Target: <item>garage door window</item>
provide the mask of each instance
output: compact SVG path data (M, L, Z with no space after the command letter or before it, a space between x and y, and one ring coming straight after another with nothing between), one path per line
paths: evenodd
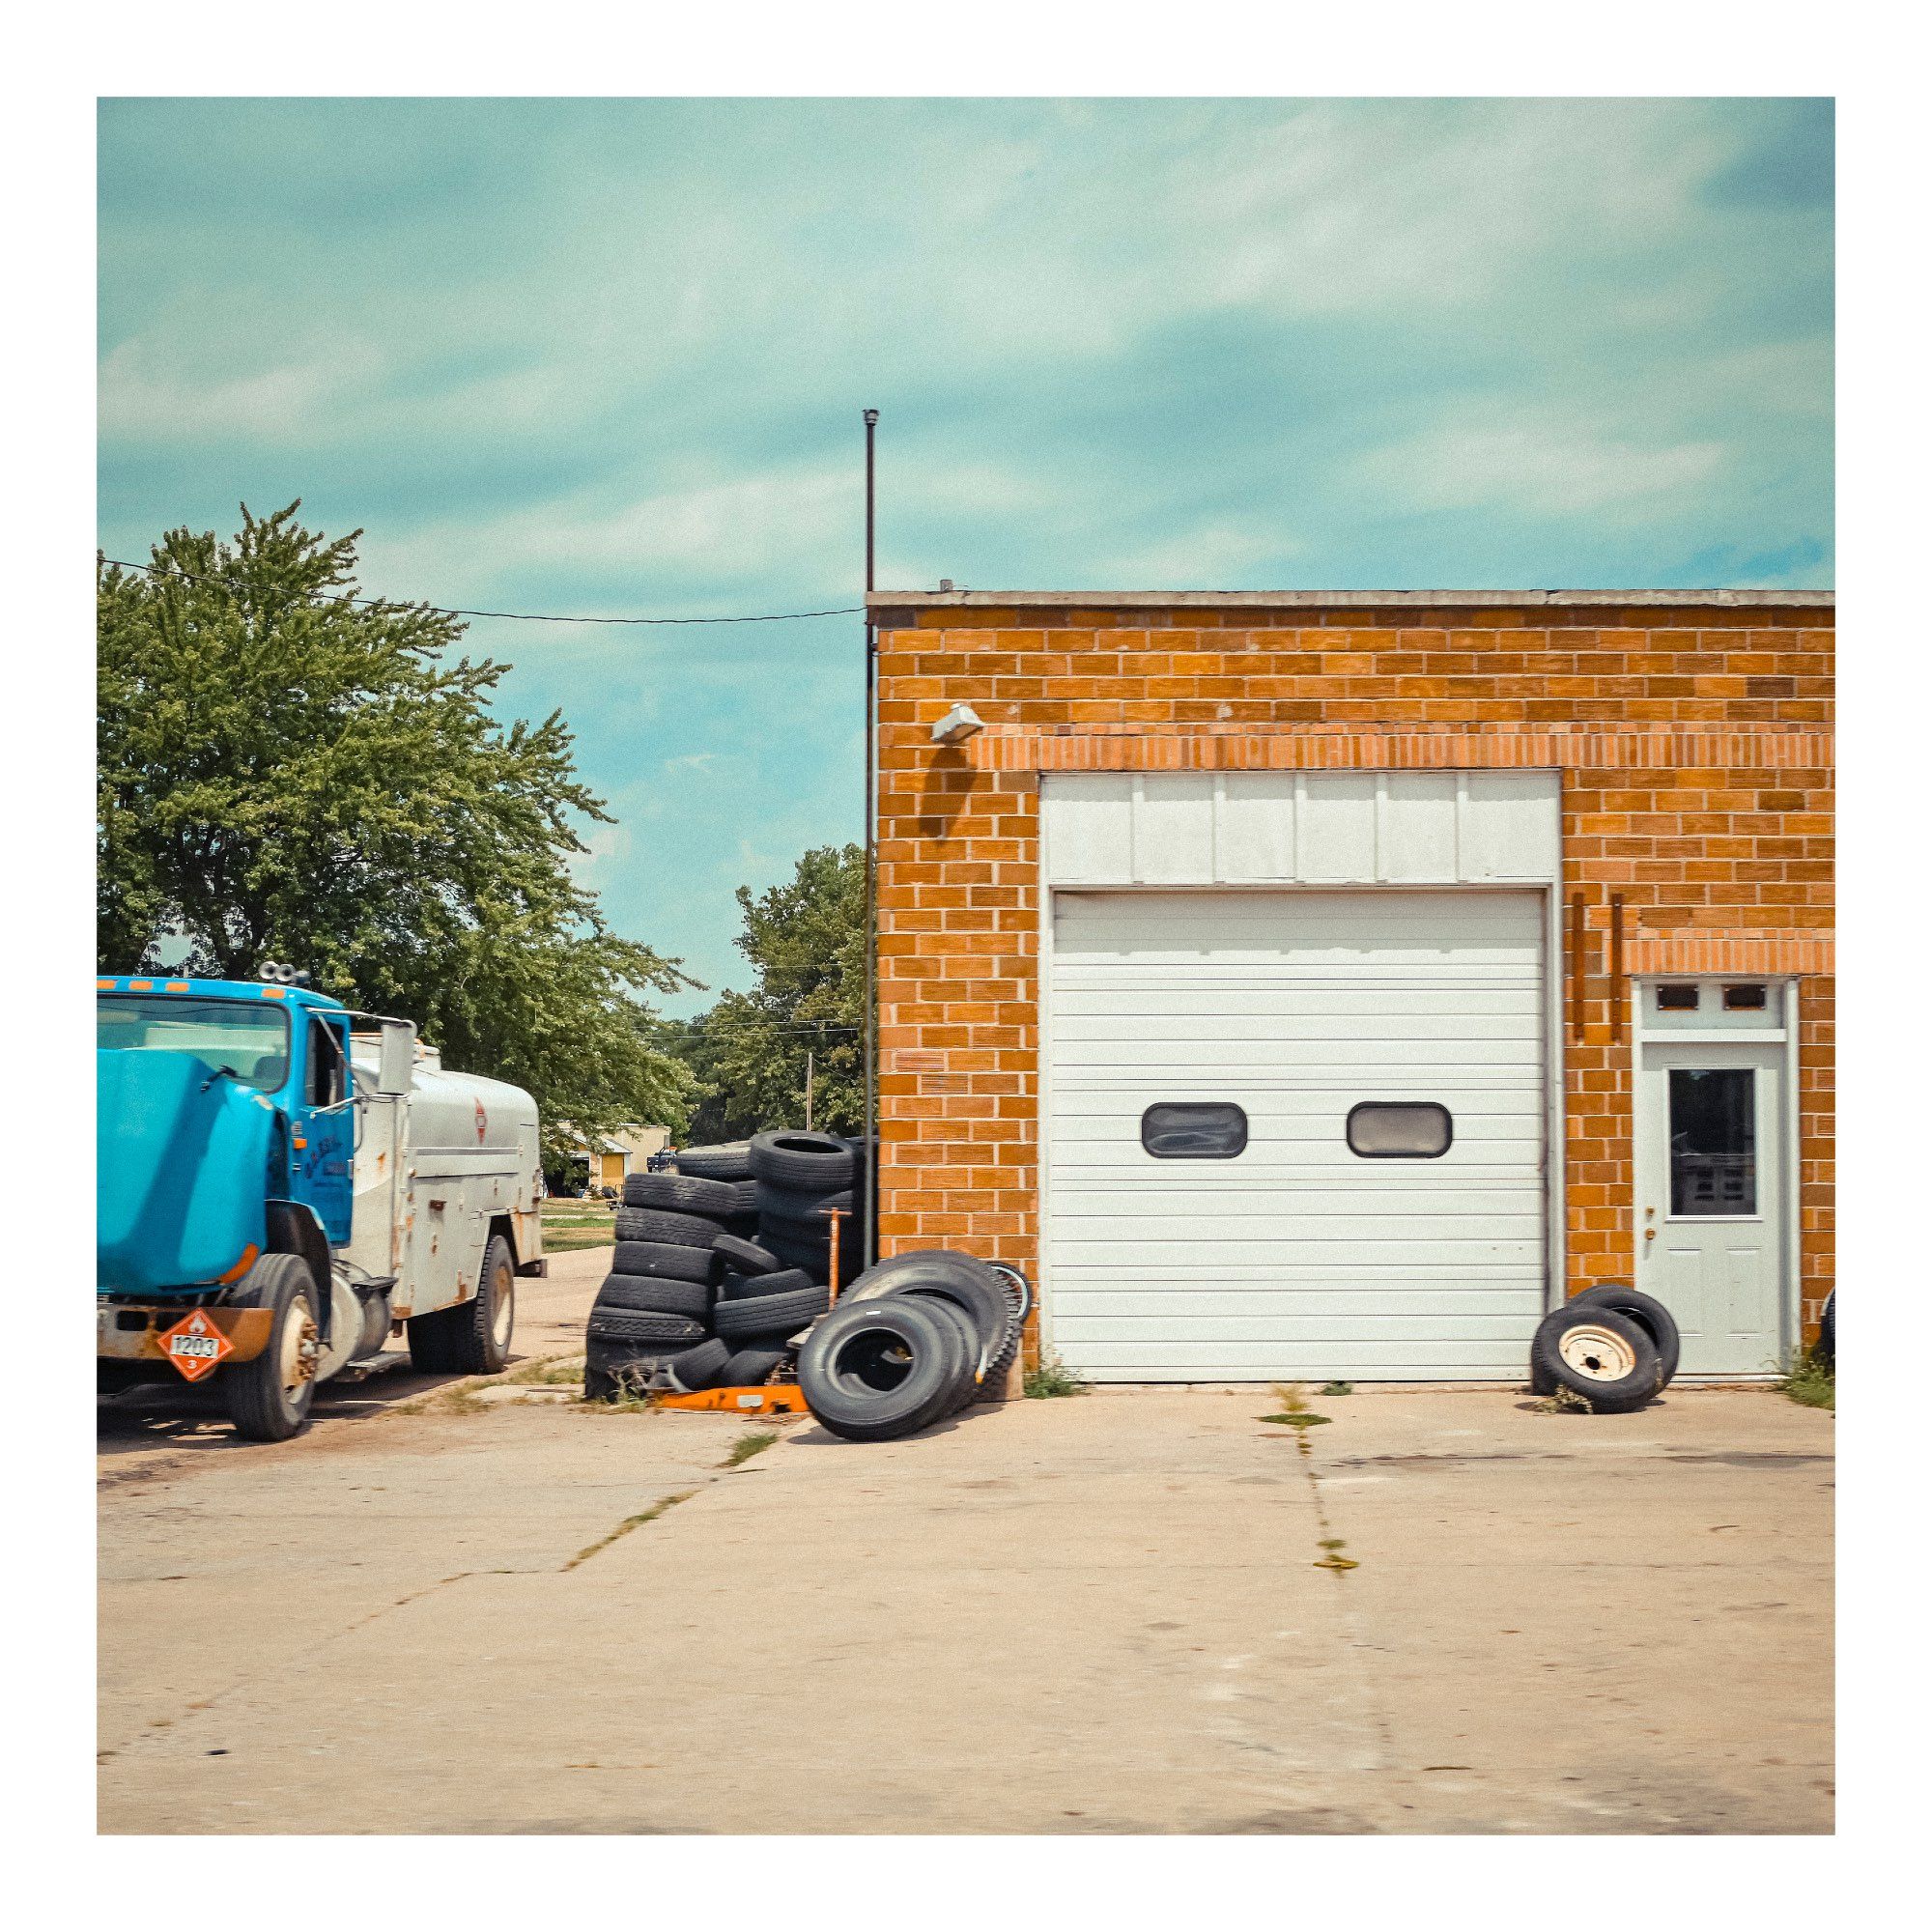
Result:
M1247 1143L1248 1131L1245 1111L1232 1103L1158 1103L1145 1110L1141 1122L1141 1144L1150 1154L1162 1159L1228 1159L1241 1154Z
M1436 1158L1447 1152L1454 1135L1450 1112L1438 1103L1404 1102L1363 1102L1351 1108L1347 1120L1347 1137L1350 1150L1359 1156L1373 1158Z

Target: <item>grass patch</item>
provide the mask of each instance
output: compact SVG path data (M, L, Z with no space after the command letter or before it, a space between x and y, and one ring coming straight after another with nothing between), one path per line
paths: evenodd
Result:
M1300 1429L1327 1423L1330 1418L1312 1411L1306 1406L1306 1390L1302 1384L1275 1384L1273 1390L1281 1406L1280 1411L1257 1418L1266 1423L1283 1425Z
M526 1363L500 1378L505 1382L519 1385L560 1386L581 1382L583 1372L583 1357L578 1356L539 1359Z
M1084 1378L1066 1367L1055 1353L1049 1352L1041 1356L1037 1366L1026 1370L1023 1378L1023 1393L1026 1398L1048 1399L1079 1395L1086 1392L1088 1385Z
M625 1520L604 1537L583 1548L561 1567L566 1571L574 1569L635 1529L655 1520L674 1505L687 1499L697 1492L689 1491L665 1497L648 1509Z
M581 1203L571 1203L563 1207L546 1209L541 1217L546 1252L560 1253L614 1244L614 1214L609 1207Z
M727 1468L737 1467L772 1445L780 1437L776 1430L753 1430L740 1435L734 1443L722 1466Z
M1352 1383L1345 1380L1332 1380L1323 1384L1319 1393L1323 1396L1330 1397L1350 1395L1354 1392Z
M1787 1398L1804 1406L1835 1411L1835 1366L1814 1348L1803 1350L1794 1358L1776 1386Z

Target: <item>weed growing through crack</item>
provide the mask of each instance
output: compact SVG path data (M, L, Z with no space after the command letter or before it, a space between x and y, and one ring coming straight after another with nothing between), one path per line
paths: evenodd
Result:
M1803 1350L1791 1359L1776 1387L1789 1399L1804 1406L1835 1411L1835 1365L1814 1348Z
M769 1447L780 1438L776 1430L753 1430L740 1435L734 1443L722 1466L727 1468L737 1467Z
M1319 1393L1323 1396L1347 1396L1354 1393L1352 1383L1345 1380L1330 1380L1322 1385Z
M1319 1545L1325 1552L1323 1556L1316 1561L1314 1567L1321 1567L1337 1572L1349 1571L1360 1566L1358 1562L1340 1553L1346 1547L1346 1540L1333 1537L1321 1539Z
M582 1381L584 1368L583 1356L556 1357L528 1361L500 1378L507 1383L533 1386L563 1386Z
M1266 1423L1286 1425L1299 1430L1326 1423L1331 1419L1307 1408L1306 1390L1303 1384L1274 1384L1273 1391L1281 1406L1280 1412L1257 1418Z
M1592 1406L1585 1396L1564 1384L1558 1384L1550 1394L1529 1405L1531 1411L1544 1414L1577 1413L1595 1413Z
M688 1499L697 1492L688 1491L664 1497L648 1509L625 1520L607 1535L582 1549L561 1568L566 1571L573 1570L636 1528L652 1522L676 1504Z
M1037 1365L1026 1371L1023 1381L1024 1396L1028 1398L1044 1399L1078 1395L1086 1392L1088 1385L1084 1378L1066 1367L1054 1352L1043 1353Z

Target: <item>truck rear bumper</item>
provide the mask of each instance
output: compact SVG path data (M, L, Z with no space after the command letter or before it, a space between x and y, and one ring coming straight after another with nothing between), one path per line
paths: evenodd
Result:
M548 1257L539 1257L519 1264L515 1271L519 1276L529 1277L548 1277Z
M98 1309L98 1359L128 1361L154 1361L174 1366L160 1345L159 1337L192 1311L187 1304L101 1304ZM223 1362L246 1361L260 1354L269 1344L273 1319L272 1309L205 1307L202 1311L209 1322L225 1336L232 1348Z

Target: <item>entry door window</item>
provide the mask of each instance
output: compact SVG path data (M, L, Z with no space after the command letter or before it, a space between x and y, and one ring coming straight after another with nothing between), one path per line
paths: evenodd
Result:
M1672 1068L1668 1074L1671 1189L1671 1215L1681 1217L1753 1216L1757 1210L1754 1070L1747 1068L1695 1069Z

